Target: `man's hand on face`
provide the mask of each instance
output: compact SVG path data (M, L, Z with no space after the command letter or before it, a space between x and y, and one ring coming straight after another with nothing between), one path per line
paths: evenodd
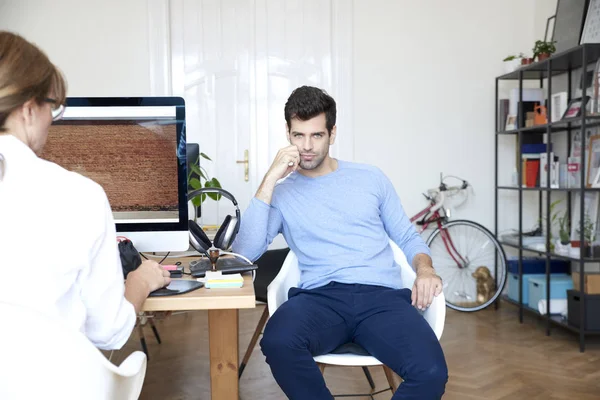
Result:
M300 158L300 154L298 148L294 145L290 145L279 150L271 166L266 175L268 179L274 182L279 180L296 170L299 166Z
M435 296L438 296L442 291L443 287L441 278L437 275L432 267L422 267L418 269L416 278L412 289L412 293L411 297L413 306L417 306L418 309L423 310L430 306Z

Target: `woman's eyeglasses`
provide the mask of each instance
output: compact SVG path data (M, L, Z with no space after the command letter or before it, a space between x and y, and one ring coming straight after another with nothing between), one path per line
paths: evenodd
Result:
M52 120L56 121L61 119L65 110L65 106L62 104L58 104L57 100L51 98L47 98L43 100L51 104Z

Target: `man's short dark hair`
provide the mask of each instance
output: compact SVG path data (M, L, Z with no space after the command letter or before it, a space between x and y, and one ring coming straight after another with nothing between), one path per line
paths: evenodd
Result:
M334 99L323 90L315 87L307 86L301 86L293 91L286 102L284 111L288 129L291 129L291 120L295 118L305 121L324 113L326 117L326 125L329 135L336 123L336 103Z

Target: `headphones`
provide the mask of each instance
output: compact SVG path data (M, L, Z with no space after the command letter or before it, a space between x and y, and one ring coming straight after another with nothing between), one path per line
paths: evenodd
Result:
M190 236L190 243L199 253L207 253L209 249L213 246L225 251L229 249L235 238L239 230L240 224L240 210L237 202L233 195L224 189L218 188L201 188L188 193L188 199L203 193L218 193L229 199L236 206L235 217L227 215L214 237L214 243L210 240L200 226L194 220L188 220L188 224Z

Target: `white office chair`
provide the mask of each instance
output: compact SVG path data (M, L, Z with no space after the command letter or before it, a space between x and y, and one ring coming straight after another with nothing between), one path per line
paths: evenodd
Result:
M28 308L0 302L0 316L3 321L0 331L0 399L10 400L56 398L68 400L131 400L139 398L146 371L146 356L142 351L136 351L127 357L118 367L111 363L82 333L67 326L63 322L48 317Z
M296 255L290 250L279 273L269 286L267 295L269 312L271 316L288 298L288 290L297 285L300 279L300 272ZM328 354L316 356L314 360L318 363L323 372L325 365L350 366L361 366L365 371L367 366L383 366L391 391L395 391L395 385L393 381L393 372L378 360L356 345L347 346L351 351L358 348L358 352ZM422 314L433 330L439 340L443 333L446 311L445 299L443 291ZM390 241L396 263L400 265L402 283L405 288L412 288L416 276L415 272L408 262L403 252L394 242ZM366 374L373 390L374 388L370 375ZM371 396L380 392L365 395Z

